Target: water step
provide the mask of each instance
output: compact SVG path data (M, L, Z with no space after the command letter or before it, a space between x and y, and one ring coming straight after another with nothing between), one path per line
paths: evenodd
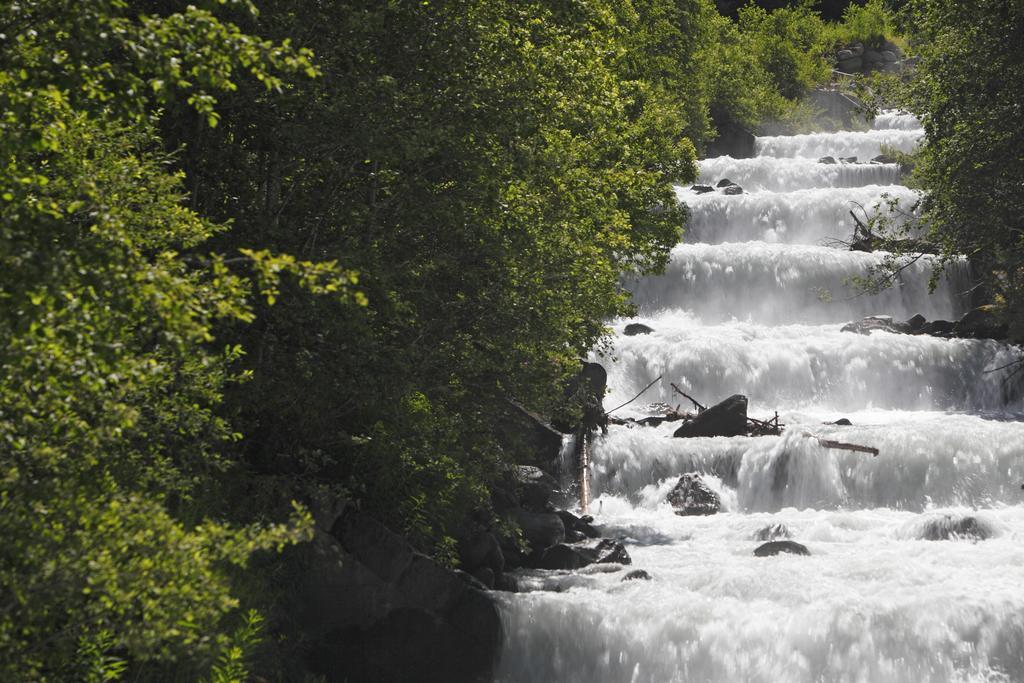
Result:
M888 314L898 319L907 319L919 313L929 319L956 319L966 311L961 293L970 287L966 262L955 262L947 266L934 294L929 295L928 285L934 261L928 256L907 267L899 276L899 285L875 295L865 295L848 283L850 278L867 275L871 267L880 267L884 262L887 254L855 252L820 246L745 242L724 244L682 244L674 248L664 275L646 277L626 283L642 316L650 316L667 309L686 310L705 322L747 320L765 323L811 323L844 322L875 314Z
M923 135L922 130L871 130L860 132L815 133L787 136L774 136L760 137L756 139L755 150L759 156L784 157L800 157L816 159L826 156L841 157L855 156L859 159L870 159L881 154L883 146L907 153L913 151L919 144Z
M645 402L686 403L674 394L670 385L673 381L685 392L709 405L736 393L747 395L752 405L770 409L817 407L842 412L872 407L914 410L1000 410L1013 390L1004 381L1011 369L989 372L1024 356L1020 349L989 340L944 339L925 335L915 336L876 331L868 335L840 331L840 325L768 327L746 323L670 327L667 320L648 321L655 330L653 334L615 338L612 351L615 362L608 362L609 407L626 401L659 375L665 377L644 394Z
M890 201L898 202L898 208L908 214L919 198L914 191L899 185L870 185L865 187L807 189L782 192L765 191L732 196L716 193L697 194L687 189L677 190L677 196L691 208L691 220L684 238L688 242L722 243L756 240L775 243L814 244L826 241L852 241L856 225L850 214L852 209L862 222L875 215L891 216L895 225L905 224L906 217L888 210Z
M778 158L765 156L746 159L737 159L726 156L701 160L698 164L700 174L697 184L715 186L722 178L731 180L750 192L763 191L788 191L805 188L858 187L869 185L891 185L899 183L900 175L898 164L849 163L823 164L814 159L800 158Z

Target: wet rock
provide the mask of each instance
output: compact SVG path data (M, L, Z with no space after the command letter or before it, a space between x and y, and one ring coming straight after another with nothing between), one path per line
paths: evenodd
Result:
M560 491L558 483L551 475L534 466L521 465L515 467L512 474L521 505L526 509L537 512L546 512L553 494Z
M917 314L906 321L906 324L912 332L920 331L923 326L927 323L927 319L922 314Z
M841 418L830 424L842 426L852 426L852 422L847 418Z
M546 423L540 416L510 399L506 404L506 409L495 423L495 437L514 462L533 464L543 467L551 468L558 462L562 445L562 435Z
M1008 327L1001 322L994 308L990 306L981 306L968 312L955 325L953 331L955 335L962 338L985 339L1005 339L1008 333Z
M644 334L649 334L654 331L652 327L639 323L631 323L625 326L624 331L624 336L634 336Z
M579 373L565 386L564 395L567 405L574 406L582 405L584 409L582 426L589 431L600 427L606 431L607 425L607 417L604 412L603 400L607 387L607 371L600 364L583 361ZM553 427L563 433L575 433L581 425L572 423L568 418L552 419Z
M518 584L515 577L507 573L496 576L494 589L506 592L518 592Z
M755 549L754 555L760 557L774 556L783 553L787 553L799 555L811 555L806 546L791 540L778 540L767 542Z
M578 517L565 510L558 510L556 513L562 521L567 533L570 531L581 534L586 538L596 538L600 537L600 533L596 528L592 526L593 518L588 515L582 517Z
M727 178L723 178L715 186L720 189L723 188L736 185L737 184Z
M461 681L492 680L494 663L503 638L501 620L496 607L474 578L463 573L449 571L414 550L400 537L369 516L349 508L332 526L330 534L317 531L312 542L290 547L283 557L294 573L285 598L289 607L288 637L303 643L304 664L310 673L336 680L408 681Z
M621 542L603 538L597 545L589 547L580 545L559 544L538 552L533 553L526 562L526 566L537 569L558 570L575 570L593 564L604 564L611 563L627 565L631 563L631 559Z
M754 533L753 540L758 541L774 541L777 539L790 539L791 533L785 525L777 523L766 526Z
M836 159L832 156L825 156L818 159L818 163L827 164L832 165L838 163Z
M505 570L505 561L499 541L494 534L488 531L478 533L465 543L460 543L459 552L460 566L466 571L472 574L482 568L489 568L495 576Z
M651 577L647 571L641 569L637 569L629 572L621 579L622 582L638 580L651 580Z
M565 539L565 528L559 516L553 512L546 512L538 513L520 509L512 511L511 518L518 524L530 546L534 551L544 549L560 543Z
M955 323L944 320L935 320L926 323L917 331L921 334L926 334L943 337L952 336L955 328Z
M495 573L490 567L480 567L470 576L478 582L480 583L480 588L493 589L495 582Z
M841 156L840 161L846 163L857 163L858 161L858 157L856 156L851 156L849 157L842 157Z
M732 196L736 195L740 195L744 193L743 187L733 184L723 188L722 191L723 194Z
M594 549L596 556L595 562L599 564L613 563L617 564L628 565L632 564L631 558L621 542L609 539L602 539Z
M872 162L883 164L887 164L898 163L898 161L894 156L882 154L872 158Z
M919 540L939 541L944 540L986 540L994 534L991 526L973 516L961 516L950 514L941 514L927 520L922 524L918 536Z
M695 437L733 436L746 433L747 421L747 398L742 395L736 394L698 414L695 418L687 422L675 431L673 436L682 438Z
M912 331L907 323L899 322L894 321L891 316L869 316L861 320L849 323L840 328L842 332L851 332L861 334L869 334L875 331L882 331L900 334L905 334Z
M721 501L717 493L708 487L698 473L688 473L681 476L679 480L666 499L672 506L677 515L684 516L710 515L718 512L721 507Z
M713 192L714 188L710 186L706 185L693 185L690 189L694 192L698 194L703 194Z

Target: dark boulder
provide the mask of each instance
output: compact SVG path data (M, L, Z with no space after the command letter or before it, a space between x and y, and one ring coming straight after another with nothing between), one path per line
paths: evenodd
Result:
M841 418L830 424L841 426L852 426L852 422L847 418Z
M592 526L593 518L587 515L581 518L565 510L558 510L556 513L562 521L567 533L572 531L591 539L600 537L600 533L596 528Z
M825 156L818 159L818 163L832 165L837 163L837 161L834 157L830 156Z
M567 383L564 391L565 403L569 410L583 408L583 416L582 425L573 422L565 416L552 420L552 425L558 430L564 433L575 433L581 426L589 431L600 427L605 431L607 427L607 417L604 412L603 399L607 389L607 371L599 364L584 361L578 374Z
M596 553L595 563L604 564L610 563L626 565L632 564L632 560L624 546L621 542L609 539L602 539L593 549Z
M918 333L942 337L952 336L954 332L955 324L954 322L943 320L934 320L926 323L918 329Z
M672 506L677 515L684 516L710 515L718 512L721 507L720 497L704 483L699 473L688 473L681 476L679 480L666 499Z
M916 314L905 322L911 332L919 332L923 326L927 323L927 319L922 314Z
M894 156L882 154L872 158L872 162L883 164L889 164L898 163L898 160Z
M732 396L700 413L694 418L684 424L674 432L673 437L694 437L734 436L746 433L747 425L747 397L738 394Z
M651 577L647 571L640 569L629 571L621 580L622 582L638 580L651 580Z
M836 65L837 70L846 73L853 73L861 71L864 67L864 62L862 58L858 56L854 56L841 60L837 60Z
M705 185L693 185L690 189L694 192L698 194L704 194L715 191L713 187Z
M945 540L986 540L994 534L991 526L973 516L962 516L950 514L940 514L926 520L921 526L918 536L920 540L938 541Z
M731 196L744 194L744 190L741 186L734 184L725 187L721 189L722 194L729 195Z
M890 316L868 316L861 320L849 323L840 328L842 332L850 332L867 335L875 331L882 331L899 334L905 334L910 332L911 328L907 323L894 321Z
M719 135L707 145L706 157L729 156L736 158L750 158L756 156L756 138L752 132L746 129L744 125L729 119L715 121Z
M470 576L480 584L479 588L493 589L494 587L496 576L494 571L489 567L480 567Z
M994 308L990 306L981 306L970 311L961 318L955 325L953 331L955 335L962 338L983 339L1006 339L1008 332L1008 327L1000 319Z
M473 574L480 569L486 568L491 570L494 575L500 574L505 569L505 562L499 541L494 534L489 531L481 531L467 541L459 544L459 552L460 566L466 571Z
M737 184L727 178L722 178L715 186L720 189L723 188L736 185Z
M565 539L565 528L558 514L551 512L534 512L520 509L512 511L511 515L512 519L521 529L532 550L542 550L560 543Z
M754 533L753 540L763 542L770 541L774 541L778 539L787 539L791 537L789 529L784 525L779 523L775 523L762 528Z
M551 547L539 552L532 553L526 562L526 566L537 569L558 570L574 570L593 564L631 564L631 559L622 543L614 540L602 539L598 544L591 546L560 544Z
M652 327L639 323L630 323L625 326L624 331L624 336L634 336L644 334L649 334L654 331Z
M754 555L760 557L774 556L782 553L786 553L800 555L811 555L806 546L791 540L777 540L765 543L754 550Z
M535 512L544 512L548 509L552 496L561 491L558 482L549 474L535 466L521 465L515 467L512 472L515 489L517 493L522 507Z
M505 405L505 409L495 424L494 434L498 442L511 457L513 461L553 469L559 461L562 444L562 435L544 422L543 418L510 399Z
M349 508L333 525L330 533L316 532L313 541L289 548L283 558L295 577L287 586L288 621L282 627L289 640L303 643L304 664L309 674L333 680L422 681L485 681L493 679L493 668L503 639L501 620L495 605L475 580L464 573L449 571L414 550L400 537L369 516Z

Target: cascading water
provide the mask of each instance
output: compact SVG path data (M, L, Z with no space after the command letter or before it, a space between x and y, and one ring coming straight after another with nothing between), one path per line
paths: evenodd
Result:
M648 402L681 403L669 383L710 404L737 392L748 395L752 417L779 412L786 429L780 437L672 439L673 423L652 427L614 426L592 446L593 513L605 536L619 537L652 580L621 582L626 568L600 564L575 572L532 572L521 577L523 592L501 596L507 635L499 682L847 681L868 682L1024 681L1024 432L1024 401L1007 389L1005 365L1021 357L1018 349L994 342L875 332L868 336L839 331L843 323L871 314L953 319L965 312L966 265L949 263L935 293L927 293L932 264L924 259L901 272L897 287L873 296L861 295L845 283L883 261L885 254L849 252L834 240L850 240L852 207L872 211L883 195L914 202L892 163L818 163L818 156L873 158L884 145L909 152L923 136L916 118L899 112L882 112L871 131L759 138L756 159L704 159L699 183L712 185L727 177L747 190L739 196L678 190L692 212L691 229L663 275L630 283L642 320L654 333L625 337L618 320L612 357L594 358L609 368L610 406L625 402L660 374L664 378L618 416L642 416ZM664 498L681 474L696 471L721 495L723 511L708 517L677 517ZM757 531L781 523L812 555L753 556ZM822 448L817 437L877 447L879 456ZM826 424L847 417L853 426Z

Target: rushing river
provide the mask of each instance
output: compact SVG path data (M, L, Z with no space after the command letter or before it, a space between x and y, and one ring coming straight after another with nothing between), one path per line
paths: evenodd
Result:
M949 263L934 293L929 294L930 263L922 261L902 272L898 287L874 296L860 295L845 284L884 256L848 251L836 242L852 236L851 209L869 211L887 195L909 208L913 200L893 164L820 164L818 156L872 158L884 145L910 151L923 135L914 117L890 111L879 116L872 131L759 138L756 159L715 158L700 162L701 184L729 178L748 191L738 196L678 190L692 211L691 227L664 274L630 284L641 317L653 334L625 337L619 320L612 358L595 358L609 369L608 407L624 402L661 374L665 378L617 416L646 416L648 403L686 404L669 383L709 405L737 392L749 396L751 417L780 415L787 428L781 437L672 439L673 423L654 428L614 426L593 445L593 513L605 536L622 538L633 560L633 566L598 565L576 572L531 572L521 578L526 591L501 597L507 640L498 678L502 682L864 682L1024 681L1024 407L1024 402L1007 394L1002 367L1020 356L1017 350L992 341L954 340L876 332L868 336L840 332L843 323L871 314L953 320L966 311L967 267ZM709 517L677 517L664 498L681 474L696 471L721 495L724 511ZM812 555L753 556L757 531L781 523ZM969 516L986 540L926 540ZM823 448L807 434L877 447L879 456ZM621 581L626 571L646 569L651 581ZM847 417L853 426L823 424Z

